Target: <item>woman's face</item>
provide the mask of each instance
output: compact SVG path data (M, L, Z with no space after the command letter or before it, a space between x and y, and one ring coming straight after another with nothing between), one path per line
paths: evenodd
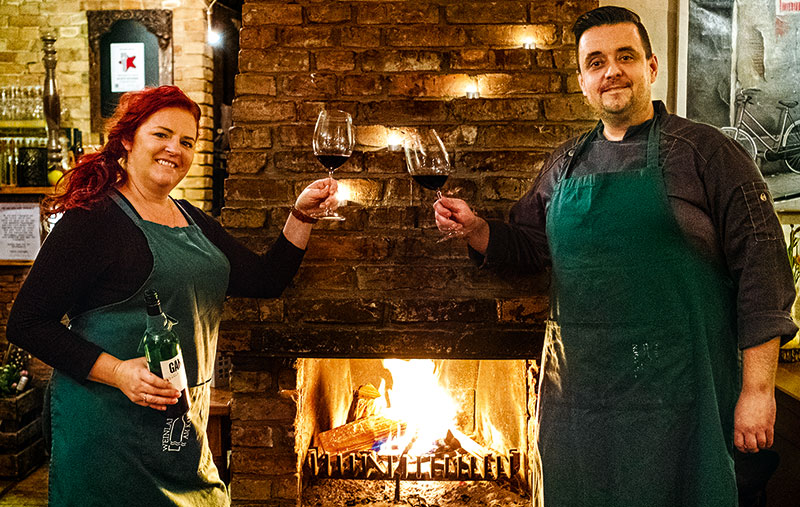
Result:
M172 107L159 110L146 119L135 132L132 142L123 141L123 145L128 152L126 164L127 173L136 185L140 185L152 191L169 193L186 175L192 163L197 133L196 121L193 115L186 110Z

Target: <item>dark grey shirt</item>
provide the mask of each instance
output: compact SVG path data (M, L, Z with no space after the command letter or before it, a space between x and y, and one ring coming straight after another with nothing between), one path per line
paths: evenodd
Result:
M726 137L715 127L694 122L668 113L662 102L656 101L654 119L629 129L620 142L608 141L600 134L578 155L571 169L573 176L638 169L645 165L647 135L651 121L660 121L660 159L669 200L679 224L692 243L713 261L725 266L737 288L738 339L740 348L758 345L780 335L785 342L798 331L789 313L795 296L795 291L782 231L770 194L758 168L739 145ZM509 223L489 220L490 238L485 260L471 253L489 268L527 272L538 271L551 265L545 226L547 210L555 185L565 174L569 159L574 156L579 139L575 138L558 148L546 162L532 188L512 209Z

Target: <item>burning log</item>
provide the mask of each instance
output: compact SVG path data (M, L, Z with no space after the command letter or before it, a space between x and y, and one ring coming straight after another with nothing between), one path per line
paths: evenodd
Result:
M376 443L382 442L390 437L402 433L407 424L380 416L369 416L318 434L317 438L319 446L327 453L347 453L356 451L371 450Z
M381 396L380 392L371 384L364 384L354 391L346 422L348 423L371 416L378 415L382 408L377 401Z
M492 451L479 444L467 435L455 428L450 428L445 439L446 444L455 449L460 449L470 455L482 460L487 456L491 455Z

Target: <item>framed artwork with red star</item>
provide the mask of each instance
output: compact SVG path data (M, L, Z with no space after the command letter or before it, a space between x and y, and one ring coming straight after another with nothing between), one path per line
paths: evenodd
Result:
M92 131L103 132L105 121L112 116L121 95L127 92L172 83L173 74L172 57L172 10L119 10L87 11L89 35L91 112Z

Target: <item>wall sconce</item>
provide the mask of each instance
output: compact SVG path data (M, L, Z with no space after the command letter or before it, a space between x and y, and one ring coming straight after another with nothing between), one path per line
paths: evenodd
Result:
M477 83L475 81L471 81L469 85L467 85L465 93L465 97L469 99L476 99L480 97L480 95Z
M396 131L390 131L387 138L387 147L389 151L399 151L402 149L403 141L403 135Z
M536 49L536 45L534 40L532 37L528 37L522 40L522 47L525 49Z
M217 0L212 0L208 6L206 10L207 24L207 40L208 44L212 46L216 46L220 44L222 37L220 33L216 31L212 28L212 13L213 7Z
M352 192L348 185L341 180L337 180L337 189L336 198L339 204L344 204L352 200Z

